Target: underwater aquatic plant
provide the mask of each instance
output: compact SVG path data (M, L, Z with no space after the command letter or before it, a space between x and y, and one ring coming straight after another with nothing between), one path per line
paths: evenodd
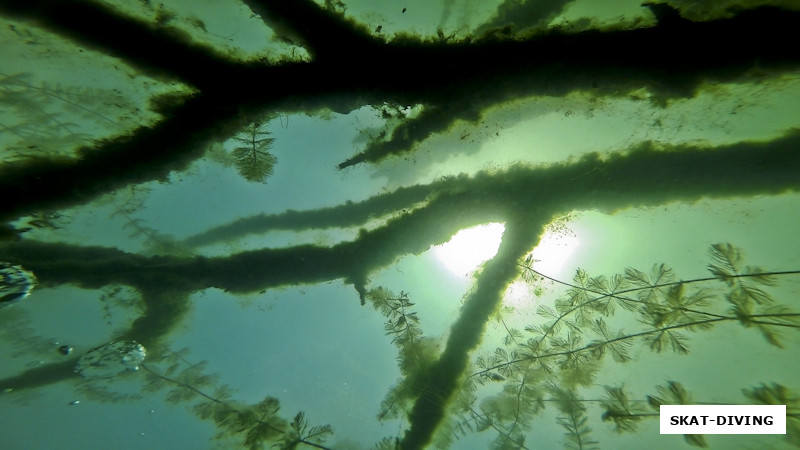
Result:
M780 331L800 329L800 312L778 302L763 287L776 285L778 276L797 275L800 271L766 271L758 267L743 267L742 250L728 243L713 245L710 250L712 262L708 267L712 277L676 280L673 270L664 264L655 264L649 274L630 267L620 275L591 277L579 269L571 283L553 279L535 271L529 259L522 263L524 276L550 280L568 287L566 294L556 301L554 307L538 306L540 319L526 326L525 333L506 329L511 337L491 355L479 357L476 361L477 370L469 377L468 382L482 384L497 382L504 386L503 392L511 393L513 402L521 406L553 401L564 415L556 420L567 430L569 441L574 448L592 448L596 442L589 435L584 403L599 403L603 409L602 420L614 422L616 432L632 432L641 420L658 416L658 404L695 404L681 383L670 380L666 387L657 386L658 395L649 396L647 401L633 401L621 387L605 386L606 400L584 400L579 395L580 391L591 387L611 356L615 364L636 364L633 355L647 348L656 353L671 351L681 355L689 354L690 333L708 332L727 323L737 323L746 328L756 327L771 345L782 348ZM473 412L462 416L461 422L469 421L478 422L489 416L493 418L493 428L503 430L494 442L506 442L508 433L520 427L528 428L540 410L528 411L520 407L512 414L491 413L499 404L491 399L482 401L480 415ZM612 330L608 323L619 323L622 314L636 318L622 323L640 323L638 329ZM685 435L686 442L694 446L707 447L706 439L700 435ZM458 425L445 427L452 433L464 435L464 428ZM711 283L720 281L731 290L715 287ZM551 392L551 398L545 400L541 391ZM796 442L797 436L787 436L787 441ZM654 411L643 408L646 402Z
M266 137L272 134L263 128L261 124L255 122L248 125L245 130L237 134L234 139L237 143L242 144L233 149L232 154L236 168L243 177L249 181L258 182L265 182L268 177L273 173L274 167L277 162L277 158L268 151L275 138Z
M294 449L301 445L321 449L328 449L323 444L326 437L333 433L330 425L314 426L310 427L303 411L298 412L292 420L288 421L279 415L280 405L278 399L269 396L254 404L245 404L233 398L234 392L229 386L219 384L216 376L205 374L205 362L195 363L186 360L187 348L177 351L168 351L155 361L140 365L146 374L144 390L152 392L168 389L167 399L170 403L193 402L192 410L202 419L212 420L220 430L217 438L228 437L238 438L243 447L252 450L262 449L267 443L272 443L271 447L286 450Z
M505 326L504 346L496 348L493 354L478 357L474 363L478 369L462 382L457 400L441 396L429 377L435 361L426 358L423 365L418 353L407 350L424 339L407 293L394 294L383 288L370 291L366 297L387 319L385 330L400 350L398 359L403 376L383 402L378 418L384 420L408 409L410 400L438 403L448 411L433 439L437 447L448 448L455 439L493 429L497 434L493 448L525 448L526 434L548 403L554 403L561 414L555 421L566 430L566 448L587 449L598 448L599 442L592 437L587 405L596 404L603 409L602 420L614 422L616 432L633 432L642 420L658 416L658 404L694 404L681 382L669 381L666 387L656 386L658 393L643 400L632 400L622 387L605 386L606 399L584 399L580 392L589 389L607 364L607 354L617 364L634 364L643 347L657 353L672 351L682 356L689 353L689 333L707 332L726 323L737 323L745 327L756 327L771 345L782 348L779 332L783 330L800 330L800 313L774 300L771 294L757 286L776 286L778 276L797 275L800 271L766 271L758 267L743 267L742 251L730 244L715 244L710 248L712 277L677 280L674 271L665 264L655 264L649 273L628 267L622 275L592 277L579 269L571 283L553 279L536 271L530 257L520 263L520 276L541 283L545 278L568 287L566 293L555 302L554 308L539 305L538 314L541 319L526 326L524 332ZM609 323L618 323L624 314L634 317L641 327L635 330L613 329ZM691 445L707 447L706 437L700 435L686 435L684 440ZM481 394L480 385L502 384L501 394ZM740 305L758 300L758 305L743 311ZM732 290L712 286L720 280ZM797 441L797 436L786 436L790 442Z

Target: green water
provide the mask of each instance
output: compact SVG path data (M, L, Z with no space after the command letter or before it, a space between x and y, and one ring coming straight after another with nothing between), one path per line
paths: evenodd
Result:
M799 445L800 209L800 56L785 43L800 9L798 2L677 2L649 7L626 1L208 1L0 4L0 220L0 262L4 262L0 316L0 449L117 448L555 449L792 448ZM658 404L766 404L787 404L787 435L660 435ZM19 269L35 274L33 290L23 298L13 294L23 287Z

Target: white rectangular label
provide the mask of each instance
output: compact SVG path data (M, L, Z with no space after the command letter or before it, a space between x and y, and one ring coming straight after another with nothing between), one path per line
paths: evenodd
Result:
M660 434L786 434L786 405L660 405Z

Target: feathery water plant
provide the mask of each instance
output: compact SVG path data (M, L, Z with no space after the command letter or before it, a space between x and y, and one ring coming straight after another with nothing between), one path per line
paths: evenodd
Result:
M526 334L507 326L502 348L476 359L477 370L469 377L479 384L502 383L504 392L517 393L514 402L500 403L495 395L483 398L479 413L461 419L466 422L490 421L493 428L502 430L496 441L496 448L505 448L509 431L530 429L532 421L548 401L555 401L562 414L556 421L568 432L567 446L571 448L591 448L597 443L590 436L589 418L585 409L564 407L589 402L600 404L604 411L601 419L613 422L617 432L632 432L641 419L656 416L659 404L691 404L691 399L681 383L674 381L657 388L658 394L649 396L647 402L630 400L622 387L605 386L606 399L581 399L580 393L591 386L608 363L607 354L616 363L633 363L640 348L685 355L690 352L690 333L708 332L725 323L738 323L746 328L757 328L770 345L783 348L780 331L800 328L800 313L777 302L767 288L775 285L779 276L800 274L798 270L782 271L766 271L758 267L745 267L741 250L729 244L715 244L710 248L712 263L708 265L712 277L677 280L673 270L664 264L655 264L648 273L632 268L609 278L602 276L592 277L579 269L570 283L551 278L534 270L530 258L523 262L523 276L529 279L549 280L567 287L565 294L554 302L553 306L540 305L537 312L541 319L525 327ZM705 437L698 435L686 435L686 440L690 445L706 446ZM620 324L636 327L632 329L614 328ZM656 411L650 412L643 406L647 403ZM723 281L723 287L713 285L713 281ZM503 406L516 403L516 409ZM474 431L486 430L486 425Z
M213 421L219 430L216 438L239 437L243 447L250 450L263 449L267 443L271 443L271 448L277 448L281 450L292 450L302 446L323 449L329 448L323 444L326 437L333 433L330 425L310 426L304 412L298 412L292 420L288 421L279 415L280 405L278 399L269 396L254 404L244 404L233 399L234 391L227 385L220 385L216 377L205 374L205 363L191 363L184 357L188 350L184 349L176 352L170 351L156 361L141 365L146 375L146 383L145 390L153 392L168 388L166 399L171 403L194 402L192 409L201 419Z
M275 139L270 137L271 133L263 127L262 123L254 122L247 126L245 130L239 133L233 138L239 145L233 149L232 154L235 166L238 171L246 180L254 182L265 182L269 176L273 173L274 167L277 162L277 158L268 151Z

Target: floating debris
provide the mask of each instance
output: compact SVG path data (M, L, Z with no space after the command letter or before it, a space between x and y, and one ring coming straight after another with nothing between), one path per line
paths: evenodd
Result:
M80 358L75 368L75 372L86 378L110 378L125 372L133 371L137 371L139 365L144 360L146 353L145 347L135 341L117 341L100 346L92 349Z
M28 296L37 284L36 276L31 272L26 270L20 266L5 262L0 262L0 307L4 307Z
M73 349L73 348L68 345L63 345L58 348L58 352L63 355L69 355L72 353Z

